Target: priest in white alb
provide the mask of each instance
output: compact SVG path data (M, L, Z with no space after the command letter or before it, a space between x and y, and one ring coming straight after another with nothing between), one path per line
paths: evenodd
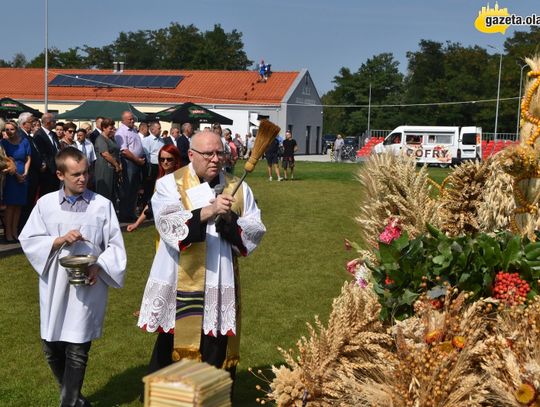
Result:
M126 263L126 255L121 231L112 203L105 198L86 189L88 178L88 163L85 155L75 148L67 147L56 156L57 175L64 184L59 191L52 192L39 199L19 237L24 253L39 276L40 318L42 345L47 361L60 387L61 407L87 407L91 404L81 394L91 341L101 336L107 301L109 287L119 288L123 286ZM89 267L86 284L78 285L70 284L67 271L58 261L66 255L96 255L96 263Z
M231 192L240 180L224 173L222 169L225 153L220 137L211 132L205 131L193 135L188 153L191 163L173 173L158 179L151 203L160 240L141 304L138 326L150 332L159 332L149 368L149 373L183 358L199 359L219 368L227 368L233 377L239 357L240 315L240 296L238 282L238 256L246 256L257 247L265 231L252 191L244 182L233 197Z

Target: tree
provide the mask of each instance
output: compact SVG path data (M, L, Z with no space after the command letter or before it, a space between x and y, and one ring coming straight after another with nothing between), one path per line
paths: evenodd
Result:
M191 69L195 65L193 61L198 49L202 47L203 37L198 28L193 25L184 26L177 23L171 23L169 27L157 30L154 35L154 39L156 46L159 50L159 54L160 64L163 69Z
M419 43L420 51L408 53L408 75L406 79L406 103L460 102L493 99L488 103L464 103L411 107L405 108L402 115L402 123L413 124L448 125L477 125L490 132L494 131L499 64L499 55L491 55L484 49L478 46L464 47L460 44L448 42L444 44L423 40ZM510 132L515 125L511 103L500 101L498 132ZM500 98L511 97L515 89L506 78L504 65L503 65Z
M369 99L369 88L371 83L371 101L377 104L400 103L403 83L403 77L398 68L399 64L390 53L382 53L369 59L360 67L356 73L352 73L348 68L342 67L338 76L334 77L335 88L322 97L324 104L368 105ZM343 133L349 135L360 135L366 130L367 126L368 111L367 107L360 108L354 107L333 108L328 106L324 111L325 133ZM387 127L394 121L393 117L386 112L378 109L372 109L370 118L372 127Z
M84 58L86 68L94 69L111 69L114 61L115 61L115 57L111 46L97 47L92 47L85 45L82 49L86 55Z
M125 62L125 66L131 69L154 69L161 68L159 65L158 50L155 46L154 41L154 31L148 30L144 31L140 30L135 32L121 32L118 37L112 45L115 60Z
M322 98L324 104L341 105L367 105L369 83L372 84L372 104L428 104L429 106L372 109L371 128L383 128L390 129L402 124L446 125L479 125L486 132L493 132L495 119L500 56L478 46L465 47L458 43L443 43L427 40L420 40L418 50L407 53L408 64L406 77L401 81L397 66L390 54L382 54L367 60L355 74L347 68L342 68L334 79L335 87ZM516 128L520 70L525 58L539 52L540 36L540 27L531 27L530 31L517 31L505 41L502 62L499 110L497 132L514 132ZM324 108L324 122L325 132L342 132L352 134L364 128L367 120L365 108ZM482 103L461 103L459 102L489 100ZM436 102L458 102L437 105Z
M229 33L225 32L220 25L215 25L212 31L200 32L198 28L193 25L184 26L177 23L171 23L168 27L155 30L141 30L134 32L121 32L112 44L102 47L91 47L86 45L82 49L86 54L85 63L86 67L111 68L114 61L123 61L127 69L236 69L245 70L252 62L247 57L243 49L242 34L235 30Z
M247 58L246 54L243 50L242 34L235 30L230 33L226 33L220 25L217 23L212 31L206 31L203 35L202 46L197 49L195 53L193 62L196 68L194 69L213 69L236 70L245 70L254 62Z
M406 90L404 100L408 104L414 104L434 102L440 101L439 94L441 84L443 84L444 68L444 52L442 43L426 40L421 40L419 44L419 51L407 53L408 65L408 74L405 79ZM403 111L401 117L403 123L411 124L422 123L429 123L438 113L436 106L417 107L410 107Z
M511 37L507 38L504 44L504 48L508 56L518 61L524 61L525 57L529 57L539 52L540 36L540 26L531 26L530 31L515 31Z
M71 48L64 52L59 50L58 48L53 47L48 50L48 66L52 68L82 68L86 66L84 57L79 54L79 47ZM26 67L35 68L43 68L45 64L44 52L42 52L28 63L27 63Z
M27 60L24 54L20 53L16 53L11 63L11 66L17 68L22 68L26 66L27 64Z

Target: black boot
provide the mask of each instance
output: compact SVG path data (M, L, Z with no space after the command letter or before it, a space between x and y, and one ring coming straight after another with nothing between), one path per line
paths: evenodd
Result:
M90 342L82 344L67 344L66 349L66 359L64 375L61 392L61 407L85 407L89 405L89 402L83 397L82 397L80 392L83 384L88 357L88 352L90 348Z
M65 365L65 347L63 343L59 342L48 342L42 339L42 347L45 357L56 380L60 387L61 387L64 375Z
M91 403L83 396L80 393L79 398L77 401L76 407L92 407Z

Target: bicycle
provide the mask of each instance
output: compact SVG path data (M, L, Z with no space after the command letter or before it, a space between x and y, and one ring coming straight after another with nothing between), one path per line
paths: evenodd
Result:
M356 154L356 150L354 146L350 145L345 145L343 148L342 153L342 157L341 155L342 160L348 160L352 162L356 162L357 158Z

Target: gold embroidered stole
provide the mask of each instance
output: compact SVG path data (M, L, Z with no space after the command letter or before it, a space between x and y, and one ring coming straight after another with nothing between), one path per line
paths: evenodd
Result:
M201 360L201 356L199 351L204 311L204 302L206 267L206 242L193 243L180 253L177 286L177 302L174 341L174 347L172 358L175 361L186 358ZM240 321L240 297L239 292L237 259L233 255L233 262L235 282L236 310L236 336L228 336L227 356L222 368L227 368L237 365L239 358ZM199 178L191 173L189 166L185 166L174 173L178 191L182 202L186 210L194 210L185 191L200 184ZM239 188L236 194L232 209L238 216L242 216L243 208L243 188ZM224 193L231 193L239 179L226 176Z

